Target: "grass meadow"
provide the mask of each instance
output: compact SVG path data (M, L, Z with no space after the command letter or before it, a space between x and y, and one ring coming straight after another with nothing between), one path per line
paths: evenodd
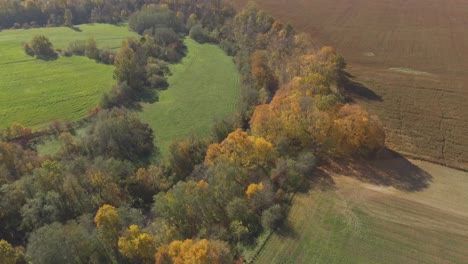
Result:
M113 85L113 66L109 65L99 64L85 57L60 57L54 61L42 61L28 56L23 52L22 43L29 41L35 34L42 34L48 37L56 48L65 48L72 40L85 40L92 37L96 39L99 48L117 49L126 37L138 35L129 31L126 26L118 26L103 24L77 26L75 30L65 27L22 30L5 30L0 33L0 130L16 122L37 129L47 126L52 120L74 121L85 117L89 109L97 105L103 93Z
M145 104L140 115L143 121L151 125L155 133L155 140L163 155L167 153L169 145L175 140L185 138L192 134L199 136L208 136L214 120L221 119L234 112L239 94L239 75L232 58L226 55L218 46L209 44L200 44L188 38L184 41L188 48L187 56L179 63L170 66L172 74L168 79L170 85L168 89L159 93L159 101L153 104Z
M364 183L353 178L332 173L332 184L324 188L317 188L307 193L297 193L289 213L286 227L280 232L272 235L256 259L255 264L318 263L368 264L375 263L468 263L468 210L467 199L468 177L467 173L420 161L412 162L432 175L430 187L416 192L407 192L388 187Z

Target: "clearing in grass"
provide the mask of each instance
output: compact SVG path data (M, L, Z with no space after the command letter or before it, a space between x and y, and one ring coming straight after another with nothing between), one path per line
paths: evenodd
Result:
M185 138L192 134L199 136L207 136L214 121L228 116L235 111L239 93L239 75L232 58L226 55L218 46L209 44L200 44L188 38L184 41L188 48L187 56L183 58L181 63L169 66L173 75L167 79L170 85L168 89L160 93L159 101L153 104L145 104L140 117L154 128L156 144L160 149L163 156L168 150L168 146L175 140Z
M0 130L5 128L16 122L36 129L44 127L54 120L75 121L83 118L91 108L97 106L102 95L106 91L114 84L113 75L114 66L99 64L85 57L61 57L53 61L42 61L26 55L23 49L22 44L31 40L34 35L42 34L49 38L56 48L66 48L71 41L78 40L87 40L91 37L95 39L99 48L115 49L120 47L122 41L127 37L138 35L129 31L126 26L118 26L103 24L78 26L74 29L64 27L52 28L42 28L26 30L7 30L0 32L0 94Z

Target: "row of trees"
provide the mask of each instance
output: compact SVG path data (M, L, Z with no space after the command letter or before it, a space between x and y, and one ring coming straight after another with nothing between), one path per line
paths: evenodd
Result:
M214 1L200 0L109 0L78 0L74 1L56 0L51 1L33 0L0 0L0 28L23 28L27 29L31 27L46 26L70 26L78 24L89 23L119 23L128 19L130 15L139 10L144 6L155 4L165 4L172 10L181 12L181 16L187 17L191 14L194 14L202 20L205 25L209 25L211 29L218 25L223 23L227 13L234 14L233 8L219 0Z

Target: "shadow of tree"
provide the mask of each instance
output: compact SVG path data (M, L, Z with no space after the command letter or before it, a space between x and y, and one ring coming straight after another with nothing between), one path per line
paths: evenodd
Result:
M344 72L344 92L350 96L351 97L355 97L355 96L369 100L382 102L383 101L382 97L377 94L369 88L362 84L354 80L356 77L351 74L347 72Z
M69 28L77 32L82 32L82 31L79 27L73 26L69 27Z
M283 237L296 238L298 237L298 234L292 225L292 223L287 219L286 218L278 228L274 230L275 234L276 234Z
M330 173L353 177L362 181L378 185L391 186L397 189L412 192L421 191L429 187L433 177L429 173L415 165L398 153L388 149L383 149L373 160L368 160L361 158L357 158L328 161L327 165L322 167L323 173Z
M362 84L361 83L350 80L349 79L345 87L345 92L346 92L352 96L356 96L369 100L382 102L383 100L380 96L370 89Z

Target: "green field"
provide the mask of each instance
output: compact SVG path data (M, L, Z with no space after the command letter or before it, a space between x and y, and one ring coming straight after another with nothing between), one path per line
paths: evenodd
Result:
M188 38L184 41L188 48L188 53L181 63L169 66L173 75L168 78L170 86L166 91L162 91L158 102L144 105L141 115L142 120L150 124L155 132L156 145L160 148L163 155L167 153L168 147L173 140L185 138L191 134L202 136L208 135L212 124L214 120L223 118L234 112L239 93L239 76L231 57L227 56L218 46L206 44L202 45Z
M254 263L258 264L315 263L370 263L468 263L468 207L466 203L468 196L465 191L468 187L468 174L428 163L420 163L433 177L431 186L426 190L414 193L402 192L393 188L364 184L351 178L337 175L333 176L334 186L326 190L315 190L305 194L298 194L295 198L288 217L289 229L281 234L275 234L270 238Z
M116 49L127 36L138 36L134 33L129 32L126 26L116 26L103 24L77 26L78 30L63 27L53 28L44 28L25 30L7 30L0 32L0 130L16 122L35 128L45 127L52 120L59 120L74 121L83 118L91 108L97 105L103 92L107 91L114 83L112 76L114 66L99 64L84 57L61 57L54 61L43 61L27 56L22 49L22 43L29 41L35 34L42 34L48 37L56 48L66 48L69 42L80 39L85 40L91 37L95 38L99 47Z

